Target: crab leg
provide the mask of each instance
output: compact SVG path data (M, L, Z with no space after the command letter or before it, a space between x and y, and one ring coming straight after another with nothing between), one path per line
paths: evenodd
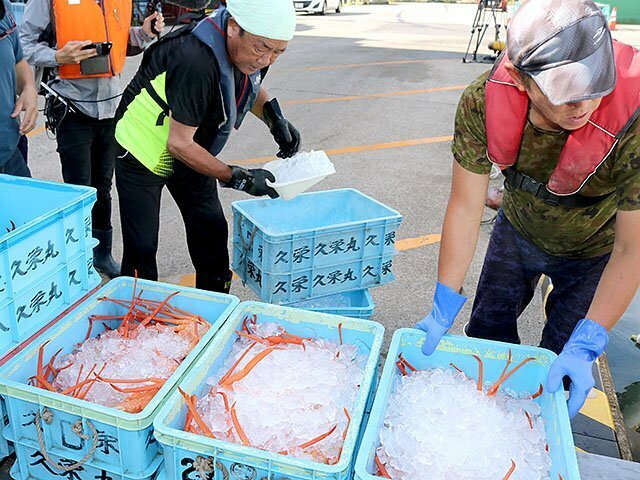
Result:
M141 322L139 326L143 326L147 324L152 320L153 320L158 313L162 310L171 299L180 293L181 292L177 291L171 294L161 303L160 303L152 313L148 315L146 319Z
M530 415L527 411L525 411L525 415L527 419L531 429L533 429L533 423L532 419Z
M528 357L510 371L503 374L496 382L487 392L488 397L496 394L502 383L503 383L518 370L527 363L536 359L533 357Z
M230 407L230 412L232 420L235 429L244 446L250 446L251 444L242 427L239 422L236 410L235 409L235 403Z
M542 395L543 393L543 385L541 384L540 383L539 390L531 396L531 399L535 399Z
M248 348L244 351L238 359L221 379L220 378L219 384L222 384L226 382L229 377L241 362L247 354L256 344L256 342L255 342L251 344L250 344Z
M508 480L516 469L516 466L515 461L511 460L511 467L507 473L503 478L503 480Z
M238 372L230 376L225 382L224 387L231 388L232 384L245 378L253 369L258 363L275 350L275 347L268 347L268 348L259 353L253 358L249 361L245 367Z
M338 425L334 425L330 430L307 442L306 442L299 446L300 449L304 449L317 443L321 441L329 436L336 430L337 426Z
M197 400L197 395L190 396L179 387L178 386L178 390L183 397L187 406L189 412L198 426L202 431L204 435L211 438L215 438L214 434L198 413L195 405L194 398Z
M41 345L38 355L36 380L38 381L38 387L47 389L51 391L57 391L49 382L46 377L44 370L43 363L44 349L49 342L49 340Z
M483 381L483 363L482 359L478 356L472 353L472 357L476 359L478 361L479 367L477 386L478 391L482 391Z
M264 344L268 344L268 343L267 339L265 339L256 335L243 332L244 331L236 331L236 335L237 334L242 337L246 338L258 343Z
M389 479L391 479L391 477L386 469L384 465L380 460L377 454L377 452L374 457L374 460L379 472L382 477Z

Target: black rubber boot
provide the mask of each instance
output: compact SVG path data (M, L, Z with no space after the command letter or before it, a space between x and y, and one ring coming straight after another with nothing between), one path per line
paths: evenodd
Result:
M92 233L94 238L100 242L98 246L96 246L93 253L94 265L96 270L110 278L115 278L120 276L120 265L116 263L112 256L112 244L113 230L99 230L93 229Z
M233 272L229 271L228 275L221 276L217 276L209 275L205 277L204 275L196 275L196 288L209 291L228 294L230 291Z

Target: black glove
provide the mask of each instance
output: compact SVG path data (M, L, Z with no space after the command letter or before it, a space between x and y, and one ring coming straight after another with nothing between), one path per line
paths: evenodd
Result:
M225 183L221 182L222 187L240 190L254 196L261 196L268 195L272 198L278 198L279 196L277 192L266 184L266 180L275 182L275 177L270 171L262 169L252 169L248 170L238 166L231 166L232 170L232 176L229 182Z
M275 98L264 104L263 109L263 117L274 139L280 148L277 156L281 158L287 158L296 154L299 150L301 141L301 137L299 132L289 121L285 119L277 100Z

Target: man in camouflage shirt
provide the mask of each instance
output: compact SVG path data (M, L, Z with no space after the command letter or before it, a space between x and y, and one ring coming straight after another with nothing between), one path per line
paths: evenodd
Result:
M467 299L459 293L475 250L492 163L501 167L506 178L504 201L491 237L466 333L471 336L519 344L517 319L529 303L542 273L550 277L555 287L546 304L548 321L542 335L541 346L560 354L551 367L546 390L558 391L566 376L570 381L569 414L576 415L593 386L592 363L605 349L610 331L629 305L640 284L640 66L640 54L629 46L612 42L605 18L592 0L529 0L516 13L507 32L507 53L492 70L476 79L464 92L458 106L453 144L454 163L451 194L444 222L437 285L432 312L416 326L428 333L422 352L431 354Z

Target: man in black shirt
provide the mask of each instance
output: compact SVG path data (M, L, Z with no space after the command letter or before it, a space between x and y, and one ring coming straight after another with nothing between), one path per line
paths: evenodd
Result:
M196 272L196 288L228 293L231 280L227 245L228 229L217 194L216 179L225 187L241 190L253 195L277 197L276 192L266 184L266 180L276 181L271 173L262 169L247 170L237 166L228 166L216 157L222 150L234 128L238 129L249 110L267 125L279 147L278 157L294 156L300 145L300 134L284 117L276 99L270 100L261 83L268 69L285 50L295 31L295 14L291 0L229 0L227 8L219 8L209 17L196 25L167 36L146 52L139 70L127 88L117 112L116 138L122 149L116 167L116 183L119 195L124 248L121 274L154 280L158 277L156 260L161 192L165 184L178 205L185 223L188 247Z

